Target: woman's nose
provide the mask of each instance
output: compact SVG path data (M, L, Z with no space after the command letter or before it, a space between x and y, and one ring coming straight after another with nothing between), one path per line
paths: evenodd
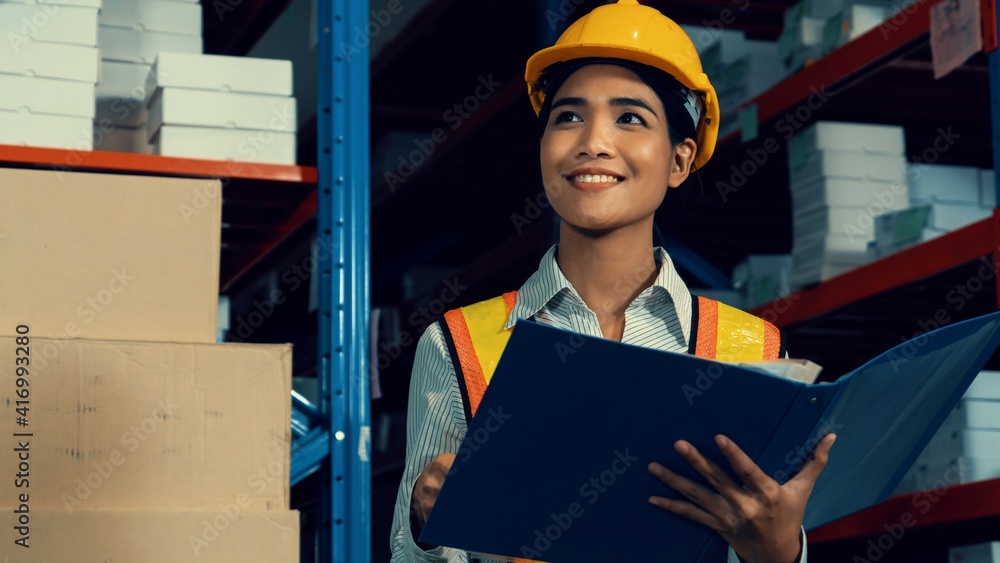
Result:
M606 127L595 125L591 125L584 130L579 146L578 156L585 156L593 158L614 158L616 155L616 150L611 137L611 131Z

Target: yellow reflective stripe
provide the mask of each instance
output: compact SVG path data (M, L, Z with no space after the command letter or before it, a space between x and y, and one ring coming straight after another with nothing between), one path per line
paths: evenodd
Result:
M733 362L760 361L763 359L765 334L763 320L754 316L720 302L718 306L718 332L716 348L716 359L720 361Z
M469 333L485 379L489 383L512 331L502 330L508 315L507 305L503 297L499 296L491 299L461 308L467 324Z

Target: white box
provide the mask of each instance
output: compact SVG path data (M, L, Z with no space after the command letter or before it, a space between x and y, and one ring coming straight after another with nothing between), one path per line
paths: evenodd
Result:
M1000 457L1000 430L982 429L965 429L961 430L947 429L937 433L921 453L919 458L928 463L951 460L959 457L970 458L983 458Z
M201 37L117 27L101 25L98 32L98 43L104 60L124 61L151 65L160 52L173 52L199 54L203 51L203 41Z
M977 399L967 399L963 398L942 424L940 432L948 432L954 430L977 429L1000 430L1000 401Z
M949 548L949 563L1000 563L1000 542L993 542Z
M928 222L929 227L948 231L960 228L992 216L992 209L981 207L976 203L942 203L938 202L932 204Z
M870 261L867 250L869 239L858 237L849 237L836 234L821 234L795 239L793 243L793 263L797 269L800 265L821 262L861 265Z
M147 132L145 126L136 127L114 126L103 130L95 125L94 138L94 150L120 152L140 154L153 154L153 147L147 142Z
M780 255L750 255L735 267L733 273L733 287L744 291L747 307L754 307L791 293L792 256L788 254Z
M282 96L292 96L292 61L211 55L198 55L174 53L161 53L154 62L152 82L153 91L157 87L174 87L207 90L236 92Z
M820 178L792 186L792 196L793 214L798 215L825 206L858 207L871 211L873 214L906 209L909 205L908 187L905 183L888 184L881 182L841 178Z
M96 120L103 129L108 125L135 128L146 125L147 117L146 101L148 90L147 80L151 65L105 60L101 62L101 80L96 89Z
M44 78L0 74L0 110L9 111L26 111L33 114L42 114L88 118L93 119L95 111L95 87L92 83L66 81Z
M827 280L857 268L859 264L847 263L820 263L822 262L800 267L797 264L792 276L792 284L793 288L798 288Z
M886 154L898 156L904 154L905 144L903 127L870 124L820 121L805 129L799 134L802 138L800 142L805 142L809 150L832 150L863 153Z
M991 208L996 207L996 194L995 175L993 169L982 169L980 172L980 205Z
M0 3L0 35L6 43L0 49L15 49L31 41L62 43L93 47L97 46L97 32L98 8L52 4L16 3Z
M155 154L166 156L276 164L294 165L296 158L296 137L294 133L218 129L210 128L179 126L162 126L150 140Z
M854 239L872 240L875 236L875 218L883 213L879 212L873 214L869 208L855 207L827 206L818 208L805 214L796 214L793 221L793 234L796 240L821 235L836 235Z
M962 398L971 399L983 399L1000 400L1000 372L984 370L978 374ZM998 454L1000 454L1000 442L997 442Z
M286 97L172 88L160 88L153 95L148 105L149 118L147 126L151 136L163 125L175 125L255 131L295 132L297 123L295 98Z
M202 36L202 4L156 0L104 0L99 20L101 24L142 30L198 36Z
M84 150L92 150L93 118L35 114L20 112L0 111L0 144Z
M20 46L15 50L0 47L0 74L30 75L96 84L99 80L99 54L97 48L65 44L32 41Z
M980 170L974 167L943 165L934 165L919 163L912 163L907 165L907 176L911 203L956 202L978 204L980 200Z
M826 150L815 151L807 155L803 164L798 167L790 166L790 181L794 187L819 177L832 178L844 178L889 183L904 183L906 175L906 160L902 155L862 154L843 151Z

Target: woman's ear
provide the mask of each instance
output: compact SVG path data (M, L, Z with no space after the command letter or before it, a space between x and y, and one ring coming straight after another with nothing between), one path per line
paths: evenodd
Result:
M695 141L690 138L686 138L685 140L677 144L672 151L668 183L668 187L675 188L681 185L690 175L697 149Z

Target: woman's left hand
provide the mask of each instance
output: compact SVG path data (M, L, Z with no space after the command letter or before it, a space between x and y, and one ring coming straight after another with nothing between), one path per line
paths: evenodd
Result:
M648 501L663 509L698 522L718 532L744 561L752 563L792 563L798 561L801 553L800 530L807 501L820 474L826 465L830 450L836 437L831 434L823 438L797 475L782 485L767 475L732 441L719 434L715 441L743 483L735 483L726 471L700 454L689 442L678 440L674 448L714 487L713 491L679 475L654 462L649 465L648 470L691 502L653 496Z

